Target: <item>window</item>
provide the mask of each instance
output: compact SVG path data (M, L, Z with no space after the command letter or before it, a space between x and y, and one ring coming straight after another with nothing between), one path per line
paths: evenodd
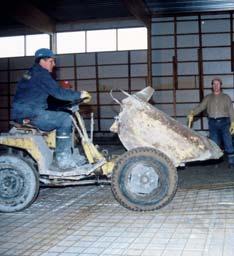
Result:
M48 34L39 34L35 35L27 35L26 38L26 54L27 56L31 56L34 55L35 51L40 48L50 48L50 39Z
M118 50L130 50L147 49L147 29L145 28L126 28L124 29L118 29Z
M60 54L79 53L90 52L119 51L126 50L141 50L147 49L147 29L144 27L139 27L137 28L107 29L101 30L80 31L70 32L62 32L56 33L57 53ZM30 35L6 37L0 37L0 57L33 56L36 50L40 48L50 48L50 36L47 34L37 34L35 35ZM165 40L162 44L165 45Z
M115 51L116 49L116 30L114 29L110 29L112 30L103 30L87 31L87 50L88 52L105 51Z
M24 56L24 36L14 36L10 37L0 37L0 57L9 57Z
M57 33L57 52L58 54L69 53L78 53L85 52L85 32L81 31L83 32L67 32Z

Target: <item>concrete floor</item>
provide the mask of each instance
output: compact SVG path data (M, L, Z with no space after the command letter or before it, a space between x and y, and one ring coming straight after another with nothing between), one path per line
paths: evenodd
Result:
M169 205L157 211L140 213L131 211L122 207L113 197L110 186L85 186L61 188L42 188L36 202L29 208L21 212L8 214L0 214L0 256L8 256L20 255L25 256L41 255L46 256L95 256L100 255L163 256L234 256L234 170L228 169L226 163L222 162L217 166L205 162L201 164L194 164L178 170L179 178L179 188L175 197Z

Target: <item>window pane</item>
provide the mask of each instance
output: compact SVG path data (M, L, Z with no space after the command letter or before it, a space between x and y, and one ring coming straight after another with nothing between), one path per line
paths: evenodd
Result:
M88 52L107 51L112 51L116 50L116 30L114 29L110 29L112 30L103 30L87 31L87 50Z
M17 36L13 37L1 37L0 40L0 57L11 57L20 56L24 56L24 36Z
M36 35L27 35L26 38L26 54L27 56L31 56L34 55L35 51L40 48L50 48L50 42L49 35L47 34L38 34Z
M68 53L72 53L85 52L85 32L65 32L61 33L57 33L57 53L59 54Z
M143 49L147 49L147 29L145 28L132 28L128 29L118 29L118 50L130 50Z

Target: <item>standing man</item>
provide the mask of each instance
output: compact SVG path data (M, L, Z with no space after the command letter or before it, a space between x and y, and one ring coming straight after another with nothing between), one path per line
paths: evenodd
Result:
M89 102L91 98L90 94L85 91L78 92L61 88L51 76L52 71L55 66L55 55L50 49L42 48L35 51L35 63L29 70L24 73L22 78L18 83L16 93L14 97L12 109L12 119L20 123L22 123L25 118L30 119L30 123L44 131L50 131L56 129L56 140L55 159L59 168L64 169L72 168L76 167L76 163L72 156L71 147L72 143L72 139L71 135L72 131L72 121L69 113L58 111L51 111L47 110L48 106L47 99L50 95L60 100L72 101L83 98L85 103Z
M221 142L223 142L225 152L227 153L228 159L229 167L234 167L234 148L232 142L232 134L234 134L234 112L232 102L230 98L227 94L222 93L222 80L219 78L214 78L211 83L213 92L205 97L199 105L192 110L190 112L188 116L189 124L193 121L194 116L205 110L207 111L208 117L208 122L210 137L217 145L221 146Z

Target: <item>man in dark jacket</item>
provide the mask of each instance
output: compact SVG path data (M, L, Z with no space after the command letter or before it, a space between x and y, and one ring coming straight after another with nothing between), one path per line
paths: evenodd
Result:
M50 49L42 48L35 52L35 63L29 70L24 73L22 78L17 85L16 93L13 101L12 112L12 119L18 122L22 123L23 119L28 118L33 125L44 131L50 131L56 129L56 141L55 158L59 167L62 169L72 168L76 167L76 163L72 157L71 150L71 143L72 121L70 117L70 114L62 111L51 111L47 110L48 106L47 102L48 96L52 96L60 100L73 101L84 97L84 102L86 103L90 101L91 97L89 93L85 91L80 92L61 88L50 74L55 66L55 57L53 53Z

